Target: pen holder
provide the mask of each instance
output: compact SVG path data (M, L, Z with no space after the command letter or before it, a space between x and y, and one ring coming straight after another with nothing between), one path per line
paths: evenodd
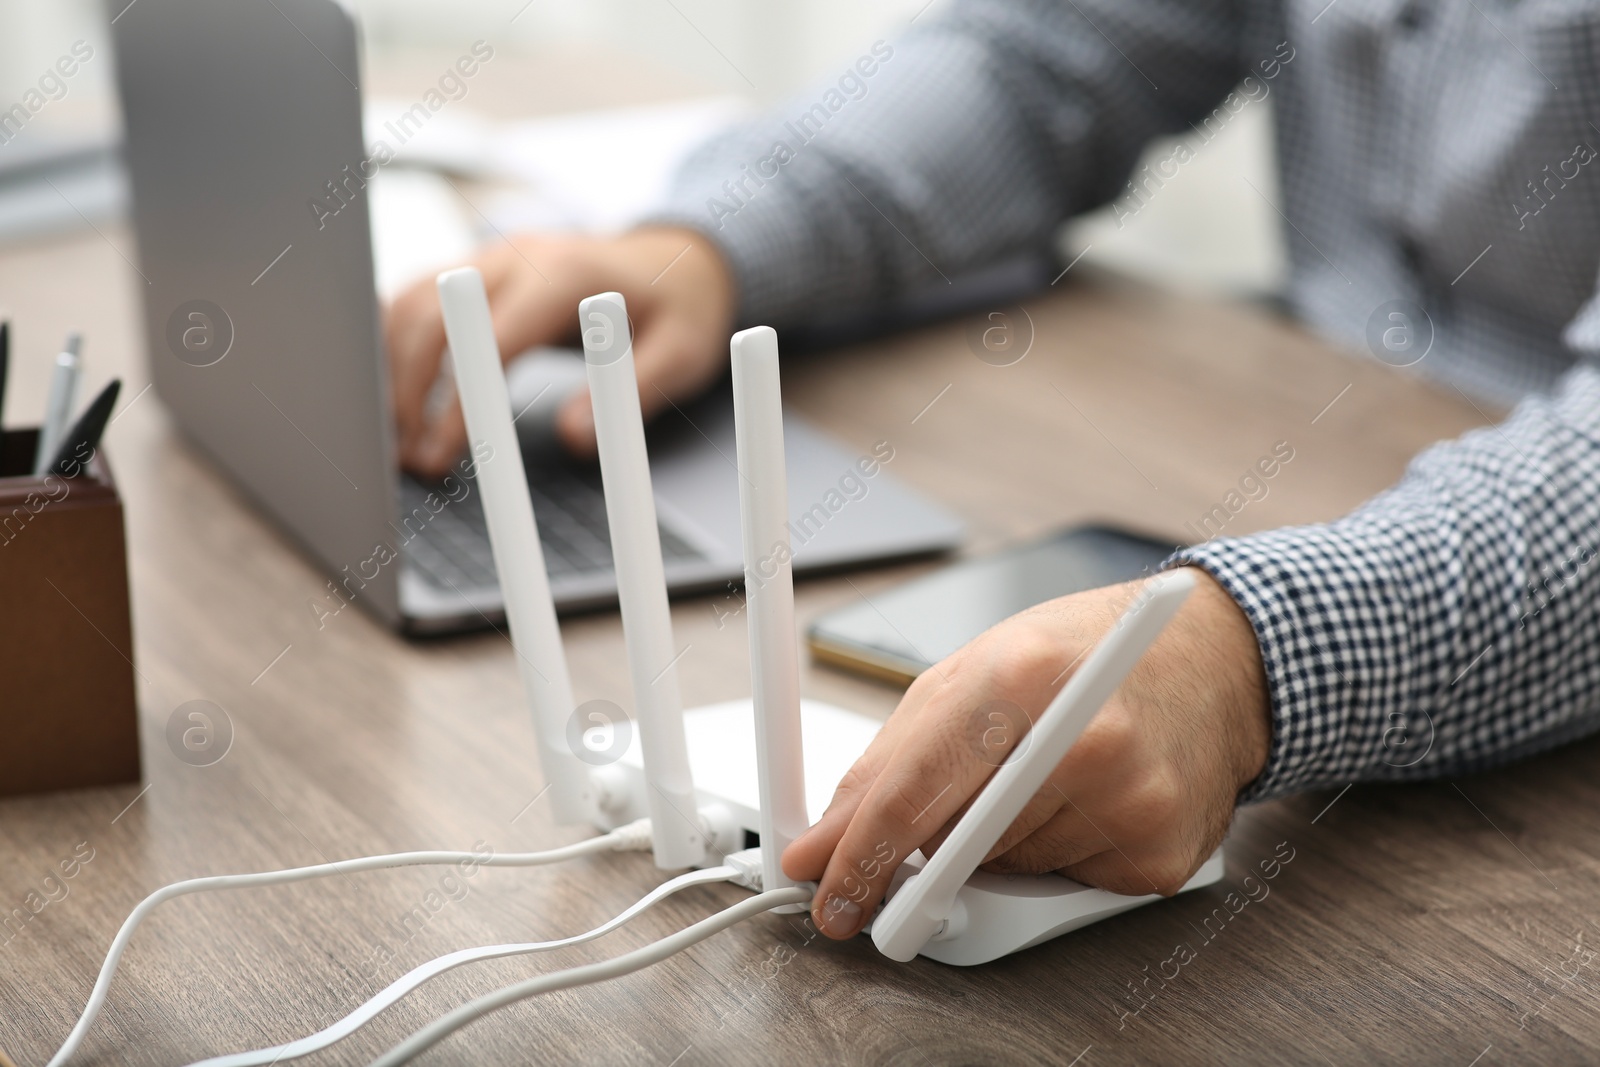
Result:
M139 781L141 771L122 503L103 454L97 454L76 478L30 474L37 438L36 430L10 430L0 436L0 694L0 796Z

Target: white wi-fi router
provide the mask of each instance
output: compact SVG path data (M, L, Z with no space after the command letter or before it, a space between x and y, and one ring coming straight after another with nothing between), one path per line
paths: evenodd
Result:
M580 318L636 713L636 728L620 760L591 767L571 740L584 735L577 714L485 291L478 271L466 267L439 275L438 286L469 437L493 450L476 472L509 624L536 733L540 761L557 822L611 828L648 814L657 866L667 869L703 866L759 840L765 890L794 884L778 866L782 852L828 804L836 785L879 730L878 720L800 697L776 333L766 326L741 331L731 341L746 602L750 636L753 699L683 710L676 668L683 652L673 639L626 307L620 293L599 294L580 303ZM981 873L976 866L1181 605L1194 580L1182 570L1158 576L1082 665L999 769L931 860L915 852L900 869L889 900L870 928L882 953L903 962L920 955L959 966L984 963L1161 897L1116 895L1051 875L1016 877ZM1183 888L1185 892L1221 879L1224 859L1218 849Z

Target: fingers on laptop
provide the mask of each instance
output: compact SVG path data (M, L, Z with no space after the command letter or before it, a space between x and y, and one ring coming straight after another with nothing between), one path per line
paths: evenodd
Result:
M391 303L384 317L385 342L389 360L392 393L402 462L408 467L414 467L418 458L417 451L424 434L424 411L430 389L437 378L445 342L442 316L430 281L425 285L420 283L406 290Z
M488 246L473 261L483 274L502 356L508 360L534 346L567 342L576 331L576 302L593 293L617 288L627 296L635 330L635 357L643 411L647 419L703 390L726 365L726 343L732 317L733 289L727 269L700 237L673 230L640 230L616 239L523 235ZM385 316L402 463L419 474L438 476L452 464L466 445L463 423L453 400L434 413L429 410L430 394L441 371L445 341L442 318L431 278L419 282L396 299ZM556 422L565 446L579 456L593 456L595 445L592 413L586 391L580 390L567 401Z
M447 471L467 445L464 420L454 396L430 412L430 397L442 370L447 338L433 278L421 279L394 300L385 317L386 341L389 351L402 466L424 476L437 476ZM564 304L548 277L532 265L525 250L504 245L488 248L473 263L483 275L494 319L496 336L503 358L509 358L533 346L554 341L568 332Z

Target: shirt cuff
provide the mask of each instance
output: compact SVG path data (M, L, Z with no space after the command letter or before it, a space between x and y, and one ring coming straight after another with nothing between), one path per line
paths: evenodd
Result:
M1261 775L1240 793L1239 802L1253 802L1315 789L1341 786L1357 779L1420 777L1427 769L1418 765L1432 748L1432 724L1415 649L1426 636L1407 624L1412 597L1428 595L1428 547L1393 526L1346 520L1341 524L1283 529L1245 537L1218 539L1176 552L1163 566L1198 566L1212 576L1244 611L1257 637L1271 705L1272 737L1267 763Z

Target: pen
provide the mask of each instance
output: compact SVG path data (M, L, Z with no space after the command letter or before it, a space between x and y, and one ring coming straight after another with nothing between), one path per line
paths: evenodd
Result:
M8 375L9 357L9 320L0 320L0 437L3 437L3 422L4 400Z
M55 454L75 403L80 364L81 334L69 334L65 348L56 358L44 420L40 427L32 473L36 476L42 475L49 469L50 461Z
M120 389L120 379L113 379L94 399L83 414L64 436L46 471L55 473L64 478L74 477L81 473L94 453L106 426Z

